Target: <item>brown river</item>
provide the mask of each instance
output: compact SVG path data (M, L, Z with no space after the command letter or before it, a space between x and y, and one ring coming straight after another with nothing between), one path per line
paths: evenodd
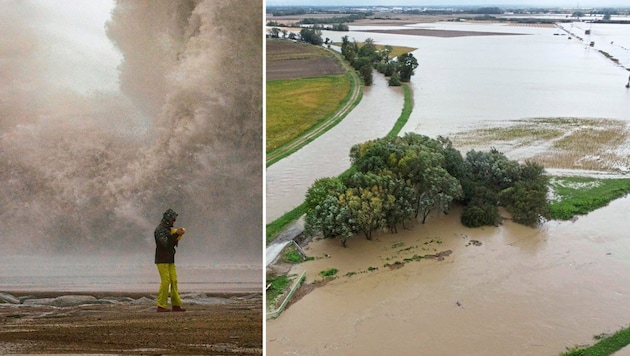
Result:
M383 233L371 241L356 235L344 250L338 240L318 240L309 245L307 253L317 259L294 267L294 273L307 269L307 283L320 279L319 272L331 268L338 268L337 278L308 294L287 309L276 319L267 321L267 354L275 355L556 355L575 345L593 344L593 335L619 330L630 322L630 244L628 212L630 208L630 198L624 198L573 222L548 222L536 230L506 221L502 226L477 229L464 228L459 222L459 210L448 215L432 216L432 220L396 234ZM404 263L403 268L393 269L383 266L417 255L429 255L449 250L453 252L442 259L423 259Z

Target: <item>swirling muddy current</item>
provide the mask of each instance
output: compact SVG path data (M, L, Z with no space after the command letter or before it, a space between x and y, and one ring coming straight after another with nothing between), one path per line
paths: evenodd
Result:
M593 343L593 335L617 330L630 322L630 288L626 277L630 271L630 237L626 234L630 226L625 216L630 206L630 198L624 198L572 222L549 222L538 228L525 227L506 220L501 226L471 229L461 226L457 209L448 215L433 216L427 223L395 234L383 233L371 241L356 235L344 249L338 240L318 240L309 245L307 253L317 259L296 266L290 273L307 272L307 283L323 279L319 272L331 268L339 270L334 280L308 294L291 306L278 318L267 322L267 351L273 355L293 354L308 355L339 354L350 355L387 354L468 355L555 355L572 346Z

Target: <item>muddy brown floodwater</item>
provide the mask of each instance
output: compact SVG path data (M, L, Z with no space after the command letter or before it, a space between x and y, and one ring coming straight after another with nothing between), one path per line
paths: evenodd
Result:
M276 319L267 321L267 354L272 355L374 355L378 354L469 355L558 355L568 347L593 343L593 335L615 331L630 324L630 240L627 213L630 208L630 198L624 198L573 222L549 222L538 228L528 228L506 220L502 226L470 229L459 224L459 209L448 215L434 216L425 224L395 234L383 233L370 242L356 235L344 250L338 240L318 240L308 245L307 253L317 259L295 266L291 273L307 270L307 283L320 279L319 272L331 268L338 268L337 278L309 293L287 309ZM451 250L443 259L413 258ZM389 268L398 261L404 265L400 268Z

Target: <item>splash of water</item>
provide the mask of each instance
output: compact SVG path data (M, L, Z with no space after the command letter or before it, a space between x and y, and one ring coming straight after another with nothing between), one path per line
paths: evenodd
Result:
M72 76L53 65L59 53L50 53L58 38L39 25L45 14L28 2L5 5L1 14L0 73L0 180L4 193L0 197L3 251L11 253L56 253L135 252L151 249L153 229L169 206L180 213L178 224L188 227L186 249L206 258L252 261L260 260L262 243L262 5L260 1L146 1L117 0L107 25L107 35L119 50L123 58L118 68L119 90L77 90ZM101 64L98 58L85 58L96 70ZM74 58L80 51L75 51L62 58ZM41 17L28 16L38 11Z

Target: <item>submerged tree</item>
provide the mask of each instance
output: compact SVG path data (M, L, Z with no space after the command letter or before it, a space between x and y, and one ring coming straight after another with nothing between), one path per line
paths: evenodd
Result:
M359 68L359 72L362 78L365 85L367 86L371 86L373 82L373 68L371 64L367 63L365 64Z
M401 86L402 84L400 80L400 78L397 72L393 72L395 73L391 74L390 80L388 81L388 85L391 86Z
M417 60L412 53L404 53L397 58L399 63L398 70L401 82L409 82L412 75L414 75L414 71L419 65Z
M495 225L499 223L499 214L498 209L489 207L505 206L507 210L513 214L514 221L529 225L535 225L542 219L548 216L548 203L547 198L548 180L544 173L544 167L528 161L523 166L516 161L510 160L502 153L493 148L488 152L471 151L467 153L463 168L462 186L464 190L464 202L466 206L462 219L462 223L467 226L474 227L484 225Z
M305 202L305 209L306 213L305 220L305 228L310 232L320 231L325 238L331 238L343 235L351 234L351 231L347 231L347 226L339 223L340 216L342 216L344 212L340 209L339 198L345 192L346 188L339 178L320 178L314 182L312 186L307 190Z
M541 165L528 161L525 164L520 166L520 176L518 181L511 187L504 190L500 193L500 202L512 215L512 219L516 222L530 226L538 224L542 218L547 219L550 215L549 205L547 197L548 191L548 178L544 173L544 169Z
M489 152L469 151L464 159L460 152L453 148L451 141L442 137L435 139L409 132L401 137L387 137L354 145L349 151L354 173L337 178L323 178L316 181L306 194L306 220L309 231L321 231L325 238L340 237L344 246L350 236L361 232L370 240L375 230L386 229L396 233L398 225L421 216L423 224L431 213L448 213L453 200L464 204L461 220L464 225L472 227L496 225L500 222L499 205L505 206L516 222L533 226L548 215L547 188L548 182L542 166L529 162L523 164L510 160L502 153L493 148Z
M315 45L322 45L323 43L321 29L316 27L310 28L305 27L300 30L300 37L302 41Z

